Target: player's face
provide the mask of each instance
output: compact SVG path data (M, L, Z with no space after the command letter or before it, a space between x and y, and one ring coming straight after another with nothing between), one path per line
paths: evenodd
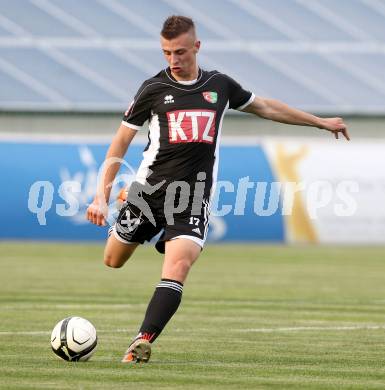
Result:
M197 76L197 70L196 55L200 46L200 42L196 40L195 32L188 32L170 40L161 37L161 44L164 55L170 67L173 76L178 80L194 80Z

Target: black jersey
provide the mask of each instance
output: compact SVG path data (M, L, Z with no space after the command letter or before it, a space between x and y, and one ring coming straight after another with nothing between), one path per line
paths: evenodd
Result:
M145 122L149 120L149 141L143 153L143 160L138 170L136 180L143 184L147 181L150 185L154 185L164 180L168 183L175 181L184 181L191 184L197 181L198 173L205 172L205 194L209 196L217 175L218 149L223 117L227 109L231 108L239 110L251 103L254 97L252 93L243 89L238 83L228 76L217 71L204 71L199 69L197 81L191 83L179 82L173 78L169 67L143 83L130 106L124 116L122 124L132 129L139 130Z

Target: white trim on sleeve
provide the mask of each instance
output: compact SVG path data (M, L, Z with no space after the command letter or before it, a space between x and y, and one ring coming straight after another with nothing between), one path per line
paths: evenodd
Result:
M241 110L248 106L253 101L255 97L255 94L253 93L252 92L251 96L247 102L240 106L234 109L238 110Z
M142 126L138 126L127 122L126 121L122 121L121 124L126 127L130 128L134 130L141 130L142 128Z

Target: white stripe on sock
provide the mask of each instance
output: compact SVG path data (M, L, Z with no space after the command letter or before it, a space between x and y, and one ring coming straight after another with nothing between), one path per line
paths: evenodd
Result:
M164 282L162 282L158 284L158 287L172 287L182 291L183 289L183 287L177 284Z
M178 283L165 281L161 281L157 286L157 288L160 287L173 289L180 292L181 294L183 291L183 286L179 285Z

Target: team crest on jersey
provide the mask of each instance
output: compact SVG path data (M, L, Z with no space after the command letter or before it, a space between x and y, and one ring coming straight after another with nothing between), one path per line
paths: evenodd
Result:
M125 233L133 233L137 230L139 226L143 221L142 217L142 213L138 214L140 215L138 216L134 213L128 209L127 209L124 216L122 216L120 220L121 230Z
M202 92L204 99L210 103L216 103L218 98L218 96L217 92L209 91L205 91L207 92Z

